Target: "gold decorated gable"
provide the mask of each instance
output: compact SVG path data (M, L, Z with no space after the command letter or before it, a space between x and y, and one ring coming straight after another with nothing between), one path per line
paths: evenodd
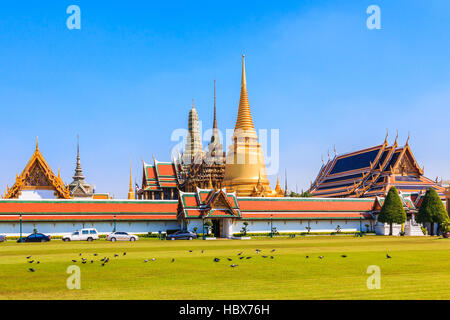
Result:
M45 174L45 170L42 167L39 162L34 162L24 182L24 186L28 187L47 186L52 186L52 184Z
M223 191L220 191L219 193L212 202L211 201L210 207L214 209L224 208L232 210L232 208L225 195Z
M418 176L422 174L422 171L415 160L413 155L409 147L410 146L406 146L403 151L399 158L392 169L392 173L400 175L413 175Z
M51 169L39 150L38 145L36 145L36 149L20 176L16 176L16 180L14 184L10 189L8 186L3 198L10 199L18 198L22 190L44 189L49 190L54 190L58 199L69 199L71 198L69 190L64 184L59 174L56 176Z

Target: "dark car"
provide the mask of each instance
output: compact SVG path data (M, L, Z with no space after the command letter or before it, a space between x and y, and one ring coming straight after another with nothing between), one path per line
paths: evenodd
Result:
M178 231L167 236L166 239L169 240L190 240L198 238L196 234L189 231Z
M4 235L0 235L0 242L5 242L6 240L6 236Z
M51 237L40 233L34 233L36 234L32 234L24 238L17 240L17 242L47 242L51 240Z

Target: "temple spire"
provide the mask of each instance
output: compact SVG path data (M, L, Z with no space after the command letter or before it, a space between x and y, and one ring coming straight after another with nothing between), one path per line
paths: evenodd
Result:
M73 178L75 181L80 180L84 180L83 172L82 171L80 154L79 149L79 135L77 135L77 156L75 173L73 177Z
M239 106L238 115L236 123L235 130L239 130L238 129L246 131L255 131L252 119L248 98L247 87L246 83L245 60L245 55L243 55L242 70L241 89Z
M192 107L189 112L188 121L188 132L187 139L184 152L183 153L183 164L189 165L193 163L198 157L202 158L204 154L203 149L200 133L198 113L194 105L194 98L192 101Z
M288 195L288 182L287 173L287 169L285 169L285 197L289 196Z
M85 179L81 165L80 149L79 144L79 135L77 135L77 153L75 173L73 177L73 181L69 185L69 189L71 194L77 198L91 197L93 193L93 186L87 183Z
M216 110L216 79L214 79L214 116L213 125L213 129L217 129L217 125Z
M132 179L132 175L131 158L130 161L130 178L129 185L128 200L133 200L135 199L135 195L133 190Z

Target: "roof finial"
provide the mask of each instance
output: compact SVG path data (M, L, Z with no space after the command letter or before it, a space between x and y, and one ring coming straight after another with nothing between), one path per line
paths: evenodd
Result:
M410 136L410 132L408 132L408 137L406 141L405 146L408 146L409 144Z
M39 150L38 144L39 144L38 140L38 136L37 135L36 142L36 150Z
M192 98L192 109L195 109L194 104L194 98Z
M398 137L398 129L397 131L395 141L395 143L397 143Z
M335 156L337 156L336 146L334 144L333 147Z
M388 143L387 139L389 135L389 130L387 127L386 131L385 142L386 145Z

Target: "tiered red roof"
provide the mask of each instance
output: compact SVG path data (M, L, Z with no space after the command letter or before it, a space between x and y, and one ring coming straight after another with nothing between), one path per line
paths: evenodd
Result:
M198 187L196 192L186 193L180 191L179 204L180 204L179 211L183 218L222 217L240 217L241 215L238 206L238 202L234 193L228 193L224 190L216 189L199 189Z
M144 162L143 167L144 171L143 176L143 184L142 188L145 190L162 190L162 188L176 188L178 184L177 169L175 164L171 162L161 162L154 159L154 165L150 165Z

